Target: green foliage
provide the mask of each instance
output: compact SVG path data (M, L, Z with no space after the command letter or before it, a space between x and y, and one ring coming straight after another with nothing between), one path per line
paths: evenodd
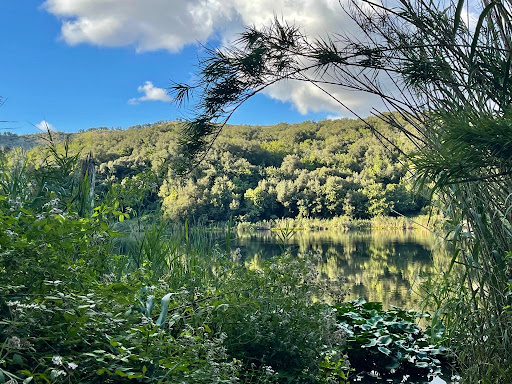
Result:
M261 264L254 270L242 268L240 275L228 285L232 291L226 298L229 306L224 315L228 321L219 320L223 330L227 334L226 345L228 352L242 361L246 367L271 367L275 374L278 382L295 382L314 383L323 382L320 378L324 373L319 364L322 358L328 355L337 361L343 361L344 357L340 350L344 340L339 335L334 309L325 303L314 303L313 298L323 298L327 296L336 301L342 300L344 295L320 279L314 258L308 257L301 259L285 255Z
M91 153L96 164L96 194L103 200L118 201L122 213L129 207L131 216L143 214L162 207L167 219L183 221L189 218L204 218L217 221L226 221L229 217L249 221L286 217L330 218L343 215L355 218L366 218L377 215L396 215L389 207L405 215L417 214L425 204L425 200L414 193L405 180L406 168L399 162L404 160L403 156L385 150L364 123L346 119L332 121L310 122L263 127L243 126L228 126L221 134L213 147L201 162L187 175L178 177L175 166L183 160L176 150L181 125L174 123L160 123L143 128L132 128L125 131L115 130L96 130L73 135L73 140L67 145L63 142L57 145L57 154L72 153ZM407 149L402 134L393 131L384 122L369 118L370 122L386 133L390 141ZM377 194L372 192L377 184L385 190L389 184L389 192ZM30 155L38 158L41 150L30 151Z
M128 379L136 379L140 382L193 383L231 383L236 381L238 364L226 356L221 335L214 335L199 324L208 316L202 316L190 306L175 308L172 320L177 326L164 328L152 318L150 309L144 313L135 304L140 289L132 283L120 282L103 284L79 293L67 291L62 282L49 282L53 288L49 294L33 299L12 300L7 302L7 314L2 321L4 339L2 354L4 376L30 379L35 383L56 382L87 382L120 383ZM211 306L202 306L208 310L217 310Z
M365 382L378 382L389 379L401 381L405 375L411 380L417 381L430 375L435 376L441 372L442 363L447 361L447 349L437 345L437 339L429 339L429 329L425 332L418 326L416 320L426 316L413 311L407 311L397 308L384 311L381 303L369 302L360 299L336 306L338 319L344 326L344 330L347 335L346 351L352 368L357 376L365 377Z

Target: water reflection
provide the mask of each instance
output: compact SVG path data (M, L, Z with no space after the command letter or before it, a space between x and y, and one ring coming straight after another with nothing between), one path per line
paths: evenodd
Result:
M321 257L320 272L332 279L342 276L346 281L346 286L350 291L349 298L362 297L369 301L380 301L387 307L394 305L411 309L420 309L419 282L427 276L448 269L450 258L440 239L426 231L414 230L412 231L334 232L330 231L312 232L297 232L285 243L292 253L297 254L316 251ZM273 233L269 231L248 233L239 232L233 246L240 248L242 256L249 262L257 263L257 259L273 257L282 253L282 247Z

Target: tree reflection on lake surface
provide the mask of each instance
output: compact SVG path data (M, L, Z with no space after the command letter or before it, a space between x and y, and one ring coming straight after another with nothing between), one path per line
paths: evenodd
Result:
M411 309L420 309L420 283L430 274L439 273L448 269L450 258L441 238L424 230L401 231L356 231L346 232L324 231L315 232L305 231L296 232L291 238L286 241L285 246L292 253L298 255L309 252L313 252L319 255L319 271L333 280L340 276L345 279L346 288L350 291L349 298L363 297L368 301L380 301L387 307L393 305ZM242 255L247 263L256 263L263 258L267 259L282 253L283 244L279 242L275 233L268 231L257 231L250 233L240 232L233 242L234 248L239 247Z

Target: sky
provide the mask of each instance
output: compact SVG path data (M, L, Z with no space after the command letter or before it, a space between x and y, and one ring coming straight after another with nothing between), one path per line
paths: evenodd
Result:
M94 127L122 127L188 117L187 111L174 106L167 90L172 81L187 82L192 80L203 45L215 47L233 40L245 25L266 25L276 15L302 26L308 35L315 36L338 31L347 26L347 20L337 0L69 0L0 0L0 45L1 49L0 94L5 100L0 112L0 132L31 133L47 127L60 131L71 132ZM280 84L255 97L237 111L230 122L236 124L257 124L262 125L351 116L323 94L306 84L288 83ZM345 93L340 96L359 112L368 110L373 101L365 97Z

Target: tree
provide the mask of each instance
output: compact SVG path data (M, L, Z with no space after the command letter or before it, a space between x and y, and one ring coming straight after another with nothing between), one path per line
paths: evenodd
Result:
M451 324L457 338L454 345L461 354L461 365L467 369L467 380L480 380L485 376L489 382L511 382L512 353L506 331L512 327L512 316L508 310L512 304L512 291L508 280L511 276L512 228L512 206L509 191L512 184L512 150L511 69L512 3L508 0L482 0L474 26L464 15L465 1L449 2L398 0L393 7L365 0L349 0L349 4L341 7L358 26L362 37L358 39L342 32L323 39L313 40L304 35L299 27L275 20L266 28L248 28L232 46L209 51L209 56L200 62L199 81L193 85L177 84L173 87L178 104L185 101L191 93L198 92L200 100L194 117L188 121L182 139L182 149L189 159L200 159L237 108L253 95L278 81L287 80L307 82L329 95L350 111L343 101L328 91L327 84L379 95L390 113L373 112L377 118L404 134L417 150L413 159L419 186L428 187L446 201L447 212L456 224L453 237L459 250L454 261L464 265L466 286L460 285L456 296L436 301L443 304L439 310ZM389 140L377 125L364 121L388 150L400 152L399 146ZM449 311L445 310L449 303L453 304Z

